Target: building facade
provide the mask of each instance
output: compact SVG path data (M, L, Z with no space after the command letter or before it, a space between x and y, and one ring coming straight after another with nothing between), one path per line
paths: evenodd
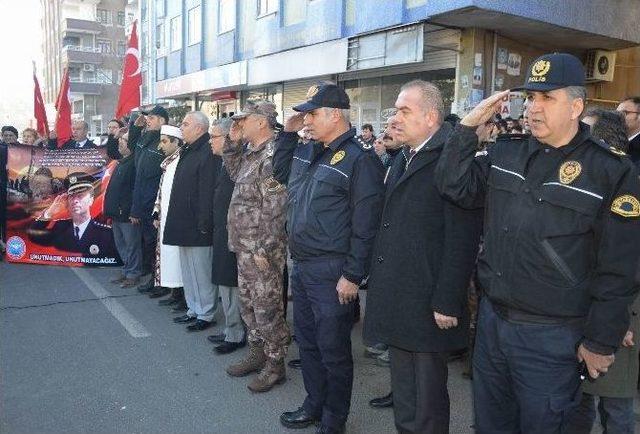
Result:
M126 34L135 16L136 2L129 0L41 0L43 15L43 69L44 79L42 85L44 103L53 104L56 99L64 69L68 68L69 72L73 119L85 120L90 126L90 135L95 136L105 131L107 124L114 114L117 102L121 80L123 60L127 46Z
M416 78L432 81L441 88L448 111L462 113L493 92L522 83L529 63L538 55L550 51L570 52L582 58L591 70L603 64L593 56L607 56L614 73L592 75L589 93L593 100L607 101L605 89L617 80L634 81L627 76L637 70L616 68L615 52L640 44L635 17L640 16L640 3L635 0L618 0L614 9L607 0L591 0L586 7L583 0L533 0L526 2L514 0L330 0L140 0L146 12L145 39L148 45L147 104L162 101L204 110L216 118L238 110L245 101L264 97L275 102L283 119L290 115L290 108L304 100L308 87L320 80L332 80L344 87L352 100L352 122L357 126L370 122L378 132L383 127L402 84ZM523 102L517 94L505 102L503 114L517 116Z

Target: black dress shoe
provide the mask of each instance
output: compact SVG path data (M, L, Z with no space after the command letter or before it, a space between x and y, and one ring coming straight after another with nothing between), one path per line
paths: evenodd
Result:
M154 284L154 280L152 277L149 281L140 285L136 288L140 293L147 293L151 291L155 288Z
M393 395L391 391L388 395L370 400L369 405L374 408L385 408L392 407L393 405Z
M177 317L176 316L173 320L174 323L189 323L197 320L197 318L196 317L192 317L185 314L185 315Z
M292 429L300 429L305 428L311 425L317 424L320 421L316 418L306 413L306 411L301 407L295 411L291 412L285 412L281 414L280 419L281 423L286 427Z
M222 334L211 335L207 337L207 340L212 343L217 344L224 342L226 337L224 333L220 333Z
M300 370L301 368L301 359L293 359L288 362L287 363L287 364L290 368Z
M168 288L162 287L155 287L154 290L150 291L148 294L149 298L158 298L163 297L169 294L172 291Z
M188 326L187 327L187 331L192 332L201 331L206 329L212 326L213 325L215 325L215 321L206 321L199 319L197 319L195 323Z
M215 352L219 354L228 354L233 352L240 348L244 347L246 345L246 341L236 342L230 342L224 341L219 345L214 348Z

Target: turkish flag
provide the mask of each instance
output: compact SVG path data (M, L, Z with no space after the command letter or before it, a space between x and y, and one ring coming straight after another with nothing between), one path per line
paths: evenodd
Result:
M33 75L34 83L34 116L37 122L37 131L39 135L43 137L47 137L49 133L49 128L46 113L45 107L42 96L38 80L36 74L34 64L34 71Z
M118 103L116 109L115 118L119 119L127 114L133 109L139 107L141 103L140 90L142 82L140 56L138 48L138 39L136 29L137 21L134 21L128 47L125 55L123 67L123 74Z
M71 138L72 134L71 125L71 112L70 89L70 85L68 73L68 68L65 68L61 85L55 105L57 111L56 124L57 146L60 147Z

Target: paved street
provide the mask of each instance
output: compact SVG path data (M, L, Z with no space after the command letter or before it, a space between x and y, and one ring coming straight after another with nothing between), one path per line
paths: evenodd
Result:
M102 269L76 269L0 263L1 348L0 407L0 432L8 434L29 433L287 433L277 420L283 410L295 409L305 396L300 371L288 370L288 382L265 395L252 395L246 388L247 379L233 379L224 374L224 367L245 352L224 356L214 356L206 337L210 332L187 334L183 326L172 324L169 310L131 289L122 289L107 283L113 271ZM387 393L389 378L388 371L363 356L360 322L354 329L355 382L348 433L394 433L391 410L373 410L366 405L369 398ZM460 377L461 363L455 362L450 365L450 388L452 408L451 433L471 433L470 383ZM295 343L290 350L290 358L298 355Z
M245 352L216 357L205 337L211 332L185 333L184 326L172 324L170 311L132 289L122 289L108 283L113 271L104 269L74 269L0 263L1 348L0 411L0 432L8 434L27 433L273 433L289 432L279 425L278 416L284 410L296 409L305 396L300 371L288 370L288 382L263 395L252 395L246 387L248 379L234 379L226 375L224 367ZM366 405L369 398L388 393L389 372L363 356L360 322L353 331L355 367L354 393L348 427L350 433L393 433L392 410L373 410ZM452 433L471 433L470 384L460 376L461 363L452 363L451 368ZM298 356L295 344L290 349L290 358ZM96 294L101 297L112 296L104 300L97 300Z

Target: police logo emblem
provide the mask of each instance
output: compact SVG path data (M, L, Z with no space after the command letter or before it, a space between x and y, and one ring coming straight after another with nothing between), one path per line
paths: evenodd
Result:
M285 186L277 181L273 176L271 176L264 180L264 184L266 188L267 192L273 194L281 191L284 190Z
M315 85L309 88L307 93L306 95L307 99L311 99L312 98L317 94L319 90L319 86Z
M94 244L90 246L89 251L92 255L97 255L99 252L100 251L98 246L95 244Z
M330 162L331 165L334 165L338 163L343 160L346 154L345 151L341 150L334 154Z
M622 156L626 156L627 155L624 151L620 150L613 146L610 146L609 148L610 152L611 152L616 155Z
M611 211L623 217L640 217L640 201L633 196L629 195L622 195L614 199L611 206Z
M76 176L71 176L69 179L70 184L74 184L78 181Z
M551 67L551 63L549 61L545 60L539 60L539 61L535 63L532 67L531 71L531 75L535 77L541 77L546 75L549 71Z
M580 163L576 161L567 161L560 166L559 173L559 178L561 183L566 185L572 183L581 173L582 168Z

